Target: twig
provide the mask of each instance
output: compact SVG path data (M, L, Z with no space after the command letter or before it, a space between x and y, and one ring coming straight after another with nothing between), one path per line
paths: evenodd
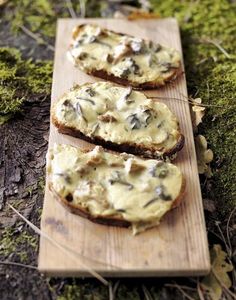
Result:
M53 51L54 53L55 49L52 45L51 45L46 42L39 36L31 31L23 25L20 26L20 27L23 32L30 37L35 40L39 43L41 43L47 46L49 50Z
M207 61L209 59L207 58L203 58L205 59L201 59L198 63L195 64L198 65L199 65Z
M76 257L74 252L68 250L68 248L63 245L62 245L55 240L50 237L49 235L42 231L36 226L28 220L19 212L10 204L7 205L22 219L39 235L45 238L55 246L63 252L67 254L72 259L77 263L78 263L77 257ZM107 280L105 280L102 276L92 269L82 262L80 262L81 266L83 267L92 275L105 285L107 285L109 284ZM80 256L80 257L87 258L85 257L79 253L76 254Z
M204 104L200 103L199 106L214 107L223 108L227 107L225 108L232 107L236 107L235 103L234 105L229 105L225 106L227 105L210 104ZM187 97L182 93L180 91L180 93L183 97L189 101L192 101L194 105L199 105L193 100L195 99L191 97ZM208 92L209 94L209 85L207 82ZM209 100L209 96L208 94L208 98Z
M108 288L109 296L109 300L115 300L115 297L117 289L120 283L119 279L114 285L114 287L112 287L112 283L110 281L109 284Z
M74 9L73 10L73 6L71 0L65 0L68 10L72 18L77 18L77 16Z
M231 58L229 54L216 40L212 40L207 38L199 40L206 43L212 44L218 48L226 57L230 59Z
M90 257L87 257L83 255L77 251L65 245L60 244L60 245L73 254L77 256L79 256L92 262L103 265L108 266L114 268L118 270L122 269L112 264L110 264L94 259ZM32 229L32 226L35 226L40 233L37 234L42 235L48 235L42 231L32 223L28 220L25 218L18 212L18 215L27 223L24 219L25 219L30 223L29 225ZM9 204L8 204L9 206L11 205ZM35 230L34 227L33 230ZM57 243L59 244L58 241ZM50 236L49 237L50 239Z
M192 300L196 300L193 298L189 295L180 287L176 287L187 299Z
M200 299L201 300L205 300L205 298L203 292L202 292L199 280L198 278L197 285L197 289L198 295Z
M149 98L152 99L162 99L171 100L175 100L182 101L188 103L188 101L180 98L174 97L170 97L156 96L151 96L145 95Z
M120 283L120 280L116 281L115 285L114 283L113 292L113 300L115 299L115 296Z
M194 288L187 286L181 285L177 285L180 286L183 290L187 290L195 292L196 290L196 288ZM165 284L166 287L169 287L176 288L176 284Z
M179 290L182 294L183 295L188 299L191 300L196 300L190 296L190 295L186 293L182 287L175 283L176 284L172 284L172 288L173 287ZM170 284L166 284L165 286L170 286ZM196 291L196 289L193 290Z
M192 100L193 99L187 98L187 100L181 99L183 98L171 97L155 96L149 96L147 95L148 98L153 99L160 99L175 100L184 102L189 103L192 105L194 105L202 107L216 107L220 108L231 107L236 107L236 105L226 105L228 106L222 105L207 104L197 103Z
M37 267L35 266L23 264L15 262L0 261L0 264L3 265L17 266L26 268L31 269L37 270Z
M234 214L236 210L236 208L234 208L231 212L227 221L226 230L227 238L229 246L230 252L229 257L230 255L230 260L231 262L232 252L232 246L229 233L229 228L231 219ZM233 287L235 287L236 276L234 275L236 275L235 268L232 272ZM234 288L234 292L236 289L236 288Z
M43 43L44 42L40 36L39 38L39 36L28 29L23 25L20 25L20 27L24 33L28 35L30 37L35 40L39 43Z
M231 254L230 256L231 253L231 250L228 245L225 238L220 226L218 221L216 221L215 224L217 227L220 233L222 240L224 243L227 250L227 253L230 258Z
M211 230L209 230L210 233L217 237L220 241L225 242L221 239L223 238L217 233Z
M208 82L206 83L207 89L207 97L209 101L210 96L210 92L209 83Z
M80 14L81 18L84 18L86 15L86 9L85 0L81 0L79 1L80 3Z
M109 300L114 300L112 287L112 283L110 281L108 287L109 296Z
M146 300L153 300L153 299L150 293L144 284L143 286L142 284L142 289Z
M229 255L231 258L232 254L232 245L230 240L229 231L229 227L231 219L234 214L236 210L236 206L231 212L227 221L226 230L228 243L230 251L230 255Z

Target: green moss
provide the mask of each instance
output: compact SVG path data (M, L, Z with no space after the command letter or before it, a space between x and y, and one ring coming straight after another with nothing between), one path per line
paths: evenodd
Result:
M20 76L17 76L17 72L22 65L20 58L20 52L15 49L0 48L0 76L2 84L0 86L0 111L2 115L6 115L11 112L15 111L14 112L18 111L23 101L23 96L18 94Z
M7 121L11 119L12 115L11 114L7 114L5 115L0 115L0 125L2 125L7 122ZM13 110L14 112L14 109Z
M38 188L40 192L44 192L45 186L45 176L40 176L37 183L37 188Z
M12 28L15 33L18 33L19 27L23 25L35 32L41 33L49 37L53 37L55 35L56 21L57 17L53 7L53 1L41 0L29 1L31 0L15 0L10 4L12 9L9 15L9 19L12 21Z
M14 33L18 34L20 26L24 26L30 30L40 35L43 39L52 38L55 36L56 24L58 18L62 18L71 17L70 13L65 1L45 0L16 0L11 2L8 6L9 10L8 19L11 20L11 27ZM91 1L84 1L86 6L86 15L93 17L99 17L102 6L105 1L89 0ZM72 1L73 8L77 16L79 17L81 12L80 1Z
M27 79L27 83L29 90L29 94L33 94L46 96L50 95L51 90L52 78L52 62L50 61L36 61L34 64L31 60L26 62L27 66L27 69L25 74Z
M22 263L27 261L29 248L30 246L33 250L37 248L38 241L36 237L29 234L28 232L24 231L20 233L16 233L16 231L11 227L4 229L1 235L0 244L0 256L2 256L6 259L8 256L13 254L17 256Z
M213 174L212 189L203 188L203 196L214 199L222 220L236 204L236 187L235 183L236 167L235 144L236 140L236 116L235 112L236 76L236 42L235 38L236 34L236 3L224 0L219 0L215 1L209 0L190 2L186 0L181 2L173 0L163 1L158 1L152 0L154 10L164 16L174 16L179 20L181 31L185 62L188 91L190 95L201 97L204 103L215 105L220 105L221 107L211 107L207 109L207 113L199 130L207 139L209 146L214 152L214 161L212 165ZM222 47L226 52L226 54L221 51L218 47Z
M37 61L34 63L30 60L23 60L19 51L14 48L4 48L0 48L0 76L1 80L0 91L0 124L8 120L14 113L19 112L23 102L30 96L46 96L50 94L52 71L52 62L48 61Z

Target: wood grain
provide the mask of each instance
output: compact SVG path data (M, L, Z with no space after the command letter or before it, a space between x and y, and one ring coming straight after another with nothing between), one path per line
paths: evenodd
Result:
M48 274L60 276L70 275L83 276L89 276L86 266L91 268L106 276L118 277L123 276L127 277L150 276L169 276L202 275L207 273L210 267L208 247L196 158L190 114L189 105L186 100L187 94L185 75L183 74L175 81L158 90L145 92L149 95L183 99L183 101L168 99L163 100L176 114L180 121L180 126L186 138L186 143L184 148L179 154L175 162L182 169L187 181L187 188L185 198L181 205L166 216L159 227L147 231L137 236L132 236L131 231L126 229L95 224L76 215L71 214L54 199L50 192L46 189L41 225L41 229L58 242L80 253L80 255L68 255L44 238L40 240L39 270ZM112 30L126 33L158 42L175 48L182 52L178 25L175 19L133 21L112 19L62 19L58 21L52 95L52 102L57 100L60 96L75 84L82 84L86 82L93 82L99 79L87 75L76 68L67 60L66 53L71 36L71 31L75 25L87 22L97 23ZM59 134L51 123L49 142L49 148L55 143L64 143L84 147L93 147L82 140Z

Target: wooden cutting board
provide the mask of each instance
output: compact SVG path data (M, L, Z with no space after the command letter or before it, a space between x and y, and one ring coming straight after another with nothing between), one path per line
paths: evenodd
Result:
M182 170L187 181L187 189L185 198L181 205L166 216L159 227L147 231L137 236L132 235L131 230L95 224L69 212L56 201L50 193L46 185L45 197L41 223L41 230L60 243L80 254L69 254L42 237L40 242L39 263L39 270L45 273L58 276L72 275L83 276L91 276L87 270L87 266L106 276L118 277L159 276L173 276L202 275L207 273L210 267L208 247L197 165L189 106L187 99L186 80L184 74L162 89L146 92L148 95L182 99L182 101L170 99L163 100L175 113L179 119L181 128L186 140L185 147L179 154L175 162ZM182 53L179 29L175 19L169 18L160 20L145 20L133 21L113 19L62 19L58 21L52 93L52 102L56 101L60 96L75 84L82 84L86 82L93 82L99 79L87 75L73 66L71 62L67 60L66 53L70 40L73 27L82 23L95 23L112 30L129 34L171 46L177 49ZM51 123L49 142L49 148L55 143L64 143L84 147L92 147L92 145L79 139L59 134Z

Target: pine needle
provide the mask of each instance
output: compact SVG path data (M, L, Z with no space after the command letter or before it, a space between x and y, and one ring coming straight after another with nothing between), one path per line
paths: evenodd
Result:
M232 217L236 211L236 206L231 212L227 221L227 227L226 225L227 231L226 230L227 236L227 238L230 252L229 255L231 259L232 253L232 246L230 237L229 232L229 228L230 222Z
M174 287L179 290L180 293L189 300L195 300L195 299L185 292L181 286L177 284L174 284Z
M79 1L80 3L80 16L81 18L85 18L86 14L86 0L81 0Z
M220 226L220 222L216 221L215 220L215 224L220 234L221 238L221 239L224 243L228 254L230 256L231 251L230 247L226 241L225 236L222 231L221 227Z
M199 283L199 279L198 277L197 285L197 289L198 295L200 300L205 300L205 298L202 289L201 291L200 281Z
M108 290L109 296L109 300L114 300L113 293L112 284L113 283L109 282Z
M47 46L49 50L53 51L54 53L55 49L52 45L51 45L47 43L39 36L31 31L23 25L20 26L20 27L23 32L27 35L33 39L37 41L37 43L41 43Z
M74 9L73 10L73 6L71 0L65 0L68 10L72 18L77 18L77 16Z
M0 261L0 265L4 265L15 266L23 267L25 268L37 270L37 267L35 266L23 264L15 262L4 261Z
M145 300L153 300L153 298L148 290L145 285L142 285L142 290L145 297Z
M206 43L214 45L216 47L229 59L231 58L228 52L222 47L218 41L207 38L203 39L201 39L201 41Z
M115 299L115 296L117 291L120 284L120 280L116 281L116 283L114 284L113 291L113 299Z
M193 100L191 98L187 98L186 100L181 98L173 97L154 96L148 96L148 95L146 96L150 99L158 99L162 100L160 99L172 100L181 101L187 103L191 103L189 104L194 105L202 107L216 107L221 108L232 107L236 107L236 105L226 105L228 106L224 105L210 104L197 103Z
M77 257L74 255L75 253L68 250L68 248L63 246L55 240L51 238L48 234L42 231L36 226L27 219L18 211L10 204L8 204L11 209L23 220L39 235L44 238L51 242L51 243L59 249L66 254L77 263L78 263ZM81 262L81 266L85 268L90 274L96 278L105 285L109 285L108 281L103 278L102 276L92 269L85 264ZM83 257L81 254L78 253L76 254ZM87 259L88 258L84 257L85 258Z

